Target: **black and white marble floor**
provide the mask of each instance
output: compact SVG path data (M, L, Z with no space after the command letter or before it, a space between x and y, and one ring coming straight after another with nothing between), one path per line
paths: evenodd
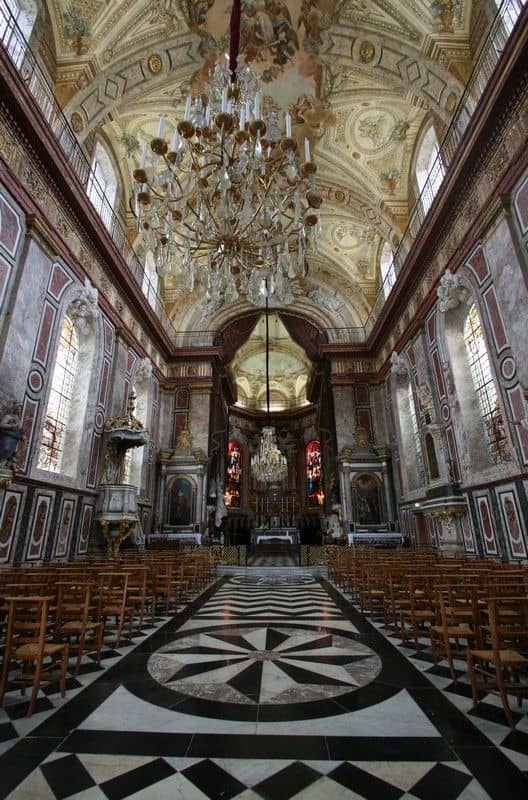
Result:
M168 621L0 756L0 796L23 799L168 798L231 800L344 800L367 799L476 800L480 798L527 798L528 778L521 764L516 765L421 670L327 584L304 578L301 583L289 579L252 582L237 575L210 589L192 611Z

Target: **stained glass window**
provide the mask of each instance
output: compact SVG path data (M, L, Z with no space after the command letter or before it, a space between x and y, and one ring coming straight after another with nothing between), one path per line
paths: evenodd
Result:
M239 445L235 442L228 442L227 465L226 500L226 505L233 507L240 507L241 501L241 486L242 464L241 450Z
M41 440L38 464L39 468L55 472L60 472L66 429L68 424L77 368L79 347L78 336L72 321L67 315L64 322L58 346L51 387Z
M322 485L322 470L321 447L319 441L313 440L306 445L306 472L307 484L308 506L315 507L322 505L324 501L324 495Z
M474 303L470 309L464 325L464 338L471 375L486 433L491 455L495 463L501 461L506 445L506 437L503 418L499 405L497 393L491 370L487 348L477 307Z

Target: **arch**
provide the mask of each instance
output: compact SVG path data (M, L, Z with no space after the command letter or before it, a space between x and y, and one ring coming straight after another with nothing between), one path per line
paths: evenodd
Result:
M437 135L433 123L429 121L417 142L414 161L414 177L423 214L427 214L442 183L445 172L445 168L441 154Z
M118 190L119 186L118 171L108 147L99 137L95 143L92 156L91 167L86 189L87 195L106 228L111 231L113 213L118 206L119 196Z
M416 406L410 373L406 370L402 370L395 377L394 388L397 426L398 430L400 461L402 468L402 474L404 494L414 491L422 487L424 482L423 473L423 460L420 436L416 411Z
M77 288L66 296L71 300L65 303L65 311L60 323L53 362L53 369L43 417L36 467L75 480L78 472L79 456L91 433L91 428L85 424L95 400L94 380L96 345L99 333L95 324L99 314L96 301L97 292L87 284L83 289Z
M440 340L450 372L447 376L455 427L462 455L462 462L466 471L470 469L472 474L484 471L502 460L507 446L507 437L496 379L489 353L487 339L478 305L470 284L458 274L445 283L448 294L439 304L444 313L440 315Z

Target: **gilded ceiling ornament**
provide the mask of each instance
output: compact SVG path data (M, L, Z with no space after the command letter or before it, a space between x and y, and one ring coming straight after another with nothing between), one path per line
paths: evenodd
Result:
M71 124L73 129L76 134L82 132L84 125L81 117L78 112L74 112L71 117Z
M363 63L369 63L373 60L375 53L375 48L373 43L369 40L365 40L361 42L359 52L360 58Z
M147 63L149 71L153 74L157 74L161 72L163 64L162 65L162 60L160 55L156 53L149 55Z

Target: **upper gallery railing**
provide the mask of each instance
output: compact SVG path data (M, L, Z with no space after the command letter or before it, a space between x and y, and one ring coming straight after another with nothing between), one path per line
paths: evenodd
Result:
M527 0L504 0L499 7L492 24L478 54L470 77L456 108L446 133L439 147L437 155L429 171L419 196L411 212L407 227L394 254L394 262L398 275L413 243L416 239L434 199L440 187L447 169L452 162L477 105L490 79L504 49L506 43ZM379 314L393 287L397 282L388 274L380 288L365 324L366 336L370 333Z
M123 223L114 210L92 169L89 161L55 98L53 89L4 0L0 0L0 40L33 96L40 111L53 133L63 153L98 212L115 246L121 254L134 280L147 297L168 336L178 346L182 338L165 311L163 301L145 271L142 263L128 240ZM452 161L477 104L497 64L509 36L526 0L504 0L500 6L476 60L471 76L459 101L448 129L440 145L438 155L430 169L419 197L411 213L408 225L394 254L394 263L398 274L409 250L416 238L447 168ZM363 328L333 328L325 332L328 342L358 344L365 341L394 285L394 278L388 274L385 279L386 285L381 286ZM197 342L210 341L209 333L197 331L184 335Z

